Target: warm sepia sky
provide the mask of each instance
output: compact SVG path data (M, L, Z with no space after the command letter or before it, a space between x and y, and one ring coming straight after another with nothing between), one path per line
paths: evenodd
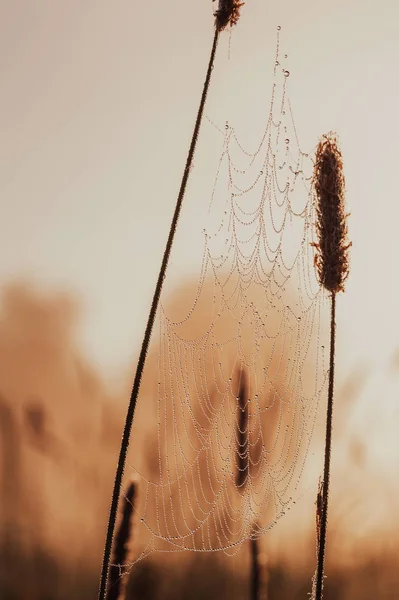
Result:
M64 288L78 293L83 298L82 342L95 361L112 374L114 368L130 362L139 345L180 181L213 36L212 1L177 0L145 2L121 0L34 0L0 1L0 187L1 286L13 279L25 279L50 288ZM231 55L228 61L229 32L222 34L207 115L223 126L227 119L245 136L248 131L261 135L268 109L277 25L281 25L281 43L290 69L289 92L303 151L313 150L321 133L334 129L340 134L347 182L350 236L353 241L352 270L345 296L339 299L341 371L347 373L358 364L385 364L399 343L398 219L399 55L399 4L394 0L288 0L284 1L248 0L231 38ZM183 230L179 230L183 259L171 265L171 275L177 282L183 273L191 273L201 240L199 219L193 218L188 198ZM220 140L213 129L215 143L210 151L209 169L215 169Z

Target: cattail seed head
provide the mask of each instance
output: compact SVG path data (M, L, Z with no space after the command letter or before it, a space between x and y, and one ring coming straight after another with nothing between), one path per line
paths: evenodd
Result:
M317 148L314 168L313 183L317 201L316 213L317 217L316 227L318 238L318 244L314 244L317 250L315 261L320 283L329 291L333 293L344 290L344 285L349 273L349 262L348 249L351 245L347 240L347 216L344 205L345 195L345 180L343 172L342 156L338 144L336 135L331 132L322 136Z
M248 405L248 386L246 372L241 370L239 379L238 406L237 431L236 462L237 469L236 474L236 485L240 490L244 490L246 485L249 474L249 454L248 431L248 420L249 416Z
M219 4L218 8L215 13L215 25L217 30L220 31L224 30L228 25L232 26L237 24L240 16L240 10L244 3L237 0L219 0Z

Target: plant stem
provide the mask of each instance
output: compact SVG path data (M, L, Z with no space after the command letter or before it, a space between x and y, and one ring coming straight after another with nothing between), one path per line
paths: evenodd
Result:
M99 591L98 600L105 600L108 577L110 559L120 492L132 425L144 367L152 331L158 306L178 220L195 151L213 67L217 46L219 33L216 28L205 81L185 168L164 254L154 294L138 362L125 423L118 461L107 529Z
M336 294L334 291L331 296L330 346L330 361L329 376L328 399L326 425L326 434L325 445L324 466L322 496L322 507L320 527L320 535L318 551L317 566L316 583L315 600L322 600L326 538L328 503L330 472L331 449L332 431L333 403L334 381L335 351L335 335L336 325L335 320Z
M259 600L260 594L260 576L259 553L259 544L258 539L250 539L251 559L251 565L250 600Z
M135 482L131 482L126 492L121 522L115 537L114 562L109 571L109 584L107 594L107 600L123 600L126 583L121 581L120 569L128 559L128 547L132 542L131 538L132 532L132 519L136 501L137 491L137 486Z

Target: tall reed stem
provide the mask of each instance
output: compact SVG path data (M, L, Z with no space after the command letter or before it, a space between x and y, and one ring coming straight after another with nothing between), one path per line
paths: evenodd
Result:
M259 552L259 542L257 538L250 538L251 564L251 571L250 594L250 600L260 600L260 575Z
M324 573L325 552L329 489L330 475L331 448L332 432L333 404L334 380L335 354L335 334L336 326L335 321L336 293L332 291L331 300L330 342L330 361L329 376L328 399L326 423L326 431L322 493L320 529L316 578L315 600L322 600Z
M238 404L237 433L236 456L236 485L240 492L244 493L249 482L250 472L250 455L249 432L249 386L246 371L241 368L239 382L239 389L237 398ZM259 548L259 542L258 538L250 537L249 541L250 561L250 600L259 600L260 596L260 579ZM253 532L256 529L256 521L252 527Z
M345 211L345 181L342 157L336 134L330 132L322 136L317 148L313 176L314 188L317 199L316 214L316 229L318 236L318 243L312 244L317 250L315 262L320 283L331 295L330 348L330 359L324 464L323 480L319 488L317 498L316 527L318 536L317 557L317 566L312 587L312 599L321 600L323 591L326 534L330 476L334 381L335 349L335 322L336 294L344 289L346 280L349 274L349 249L351 245L347 240L347 215Z
M129 552L129 547L132 543L132 531L133 527L132 520L136 502L137 492L137 484L133 480L129 485L126 492L122 516L119 528L115 536L114 553L114 563L111 567L109 573L109 584L107 594L107 600L123 600L125 597L126 585L126 581L122 582L120 570L127 561Z
M113 491L106 537L98 598L98 600L105 600L107 585L110 559L120 492L133 420L143 372L149 344L162 289L171 250L185 192L192 164L197 142L207 95L209 88L219 35L219 31L216 28L205 81L186 163L175 209L152 302L139 357L126 418L120 450Z

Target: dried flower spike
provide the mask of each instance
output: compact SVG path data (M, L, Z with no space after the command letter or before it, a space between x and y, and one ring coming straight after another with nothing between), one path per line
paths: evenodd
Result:
M249 415L248 406L248 386L246 372L241 370L239 378L238 408L237 431L237 436L236 459L237 465L236 480L236 484L239 489L243 491L245 488L249 474L249 454L248 431L248 419Z
M314 187L317 199L317 221L316 226L319 243L314 245L318 252L315 258L316 265L320 282L327 290L333 293L344 290L344 285L349 273L349 262L348 249L351 245L347 240L347 215L344 208L345 188L345 179L343 173L342 155L338 146L336 135L330 132L322 137L318 145L315 162L313 180Z
M215 13L215 24L217 31L221 31L225 29L228 25L232 26L237 24L240 16L240 10L244 3L237 0L219 0L219 6Z

